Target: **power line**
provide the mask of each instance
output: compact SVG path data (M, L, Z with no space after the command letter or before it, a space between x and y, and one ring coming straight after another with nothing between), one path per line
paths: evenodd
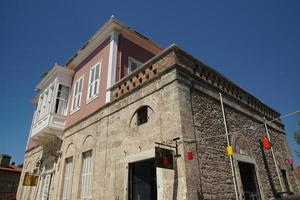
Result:
M266 121L266 123L267 125L279 120L290 116L296 114L300 112L300 109L297 110L292 112L284 115L280 117L273 119L269 121ZM254 126L251 126L247 128L238 130L227 134L232 135L236 133L241 132L248 130L254 130L254 128L262 126L264 126L264 122L263 124L259 124ZM219 135L201 138L197 139L198 140L202 140L214 138L220 137L224 137L227 135L221 134L223 135ZM189 139L185 141L185 142L189 142ZM194 140L196 139L192 139L190 140Z

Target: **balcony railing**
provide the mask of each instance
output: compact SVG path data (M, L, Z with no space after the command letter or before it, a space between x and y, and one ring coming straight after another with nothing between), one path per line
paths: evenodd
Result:
M60 137L65 127L65 116L59 114L53 113L49 113L33 124L31 131L31 137L36 140L44 140L52 136Z

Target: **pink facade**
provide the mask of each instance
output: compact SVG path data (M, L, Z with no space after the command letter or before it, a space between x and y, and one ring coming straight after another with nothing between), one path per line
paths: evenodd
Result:
M119 37L118 50L117 73L116 80L118 80L122 78L128 74L128 57L131 57L143 63L145 62L154 56L154 54L142 47L127 39L121 35Z
M82 76L84 76L83 91L80 108L79 110L73 113L70 110L72 102L72 98L74 90L74 84L70 91L68 115L66 119L66 128L71 126L80 120L88 116L94 112L105 104L105 98L107 85L107 81L108 67L110 46L109 43L109 39L107 39L86 59L77 67L75 69L75 73L74 77L73 82L77 80ZM128 74L128 57L130 56L143 63L145 62L155 55L142 47L127 39L120 34L119 38L117 55L116 74L116 81L122 78ZM86 104L89 77L90 68L100 61L101 59L102 61L100 76L100 82L99 93L98 97L94 100Z
M105 104L105 98L107 82L107 75L109 55L109 39L107 39L89 56L75 69L75 74L73 80L73 85L70 91L69 99L68 104L68 114L66 120L66 128L70 126L92 113L100 107ZM100 77L100 82L99 86L98 97L88 103L86 102L87 96L90 69L98 62L101 62ZM80 109L73 113L71 111L72 99L74 91L74 82L84 75L83 89L81 99Z
M110 95L108 89L116 82L129 74L128 63L128 58L130 57L142 63L144 63L163 50L150 40L127 27L121 24L113 18L99 30L91 40L89 40L69 62L64 66L76 72L70 78L71 84L71 88L69 88L69 93L67 105L67 111L65 116L65 123L63 130L67 129L81 120L89 116L105 105L105 103L110 101L106 95ZM87 100L90 75L90 71L97 63L101 63L100 72L100 78L97 97L90 101ZM79 109L71 110L74 94L75 82L83 76L82 94L81 92ZM40 144L38 141L32 139L32 135L30 134L26 149L27 151ZM112 34L117 32L117 37L112 40ZM115 74L110 77L107 76L111 73ZM38 99L35 103L39 103ZM112 65L109 67L109 62ZM41 82L48 80L44 79Z
M26 151L31 149L37 146L37 144L32 140L34 139L30 138L29 139L26 147ZM30 135L28 136L30 137Z

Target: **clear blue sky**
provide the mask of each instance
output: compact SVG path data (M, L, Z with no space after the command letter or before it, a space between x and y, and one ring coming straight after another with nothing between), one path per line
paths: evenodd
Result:
M1 90L0 107L1 111L0 120L0 152L13 155L13 160L19 163L23 161L25 147L30 128L33 111L34 107L31 102L36 84L40 81L40 76L55 63L64 64L93 34L112 14L133 28L165 47L175 43L206 63L213 67L275 109L284 114L300 109L300 89L299 85L300 63L300 0L275 0L263 1L259 0L243 1L234 0L224 1L139 1L59 0L44 1L38 0L1 0L0 5L0 82ZM293 116L283 120L286 126L286 133L292 150L297 147L293 139L293 133L297 128L297 121L300 117Z

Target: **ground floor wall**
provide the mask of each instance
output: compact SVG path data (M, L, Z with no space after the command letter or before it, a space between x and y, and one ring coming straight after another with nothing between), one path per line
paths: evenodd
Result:
M174 146L173 138L180 137L178 153L182 155L174 160L175 170L155 168L155 198L150 200L173 199L184 200L209 199L236 199L229 157L226 154L226 140L220 101L217 92L197 84L191 84L191 80L185 80L184 76L174 70L163 75L158 79L121 98L71 127L66 130L63 137L52 141L27 152L25 156L24 168L20 183L23 181L26 172L39 174L39 181L37 186L32 187L19 185L18 199L24 200L43 199L44 188L49 188L49 200L68 199L80 199L84 196L91 199L110 200L127 200L131 194L133 166L137 163L154 158L156 142ZM239 162L250 163L254 167L258 184L258 190L263 200L269 200L272 196L270 183L258 141L265 135L262 116L224 94L225 113L231 142L235 151L233 158L239 198L241 199L245 196ZM290 155L285 136L283 130L275 124L270 124L269 128L273 147L280 171L285 170L290 190L294 192L300 192L294 174L286 160ZM286 191L285 185L281 188L270 150L265 152L266 160L276 191ZM147 116L141 124L138 118L139 108L146 108ZM49 186L45 187L48 178L50 181ZM192 158L186 155L191 152L193 154Z
M32 174L37 174L38 172L37 164L42 157L43 151L42 152L42 147L36 147L25 153L23 168L19 183L17 195L17 199L26 199L30 200L37 199L38 186L23 186L25 175L29 173ZM39 184L40 180L40 178L38 181Z
M177 98L178 94L176 82L170 82L166 85L166 80L174 79L174 73L171 73L163 79L156 82L141 89L130 96L123 99L108 108L103 110L66 131L63 141L62 155L56 177L58 186L55 192L55 198L60 199L63 194L64 173L67 159L72 158L74 164L72 174L72 186L69 192L71 199L80 199L84 189L82 179L83 162L84 153L90 151L92 156L91 169L92 174L90 188L90 194L92 199L124 199L128 199L130 190L129 185L129 172L131 163L135 163L141 161L155 158L155 142L172 142L172 138L181 137L181 127L178 102ZM184 153L182 157L175 159L175 170L156 168L157 199L187 199L186 195L187 191L184 158ZM146 123L138 125L137 120L137 110L143 106L147 106L148 118ZM179 151L183 153L183 145L179 145Z
M273 148L279 171L279 177L277 172L271 150L261 150L260 141L267 136L264 125L263 116L260 116L249 108L235 103L233 99L225 95L224 100L226 123L228 127L230 142L235 152L233 156L233 162L237 185L237 192L240 199L249 198L249 195L258 196L262 199L271 199L273 196L271 185L274 184L276 192L281 192L289 190L294 193L299 193L299 188L295 172L292 167L288 164L288 159L291 155L283 130L273 123L268 126ZM195 135L196 149L199 165L201 184L201 192L204 199L236 199L233 175L230 162L230 158L226 153L227 144L219 94L216 92L208 91L199 85L191 87L186 86L187 94L190 98L193 116L193 123ZM254 178L257 182L257 195L245 190L245 182L243 182L243 171L241 171L244 165L254 169ZM251 175L249 171L246 178L247 182L251 182ZM266 165L269 169L271 180L268 177ZM263 159L263 152L266 158L266 164ZM282 180L280 185L279 178Z
M61 143L61 139L55 137L51 137L48 141L44 142L43 145L38 146L26 152L25 155L23 168L19 183L17 195L17 199L24 200L35 200L40 199L42 200L55 199L53 195L55 186L56 186L55 182L56 170L59 164L58 160L60 156ZM37 177L35 178L30 178L30 184L25 184L25 176Z

